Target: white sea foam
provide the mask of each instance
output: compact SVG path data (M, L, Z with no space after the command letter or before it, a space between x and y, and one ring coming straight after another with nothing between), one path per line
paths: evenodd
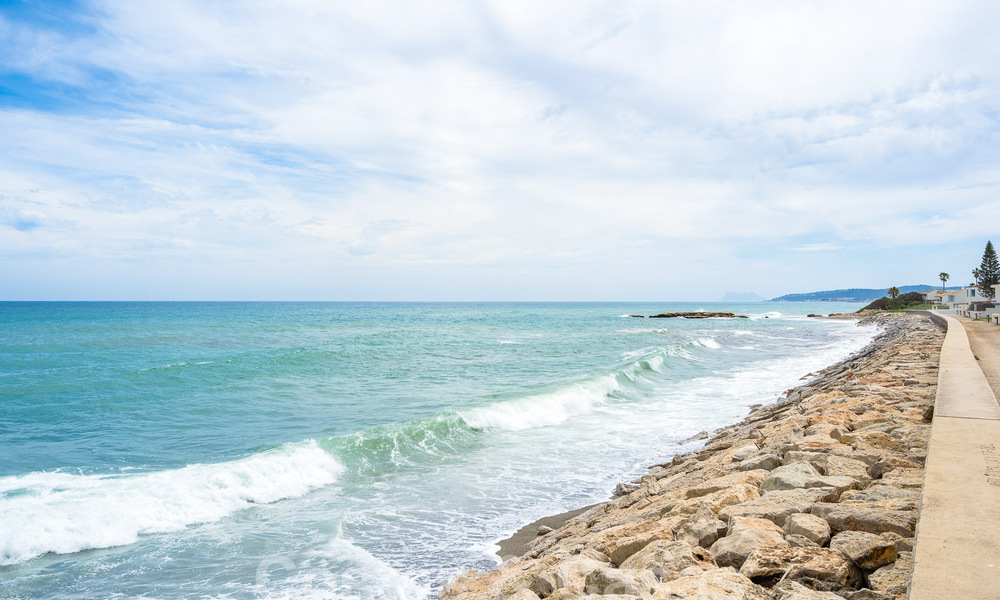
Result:
M722 347L714 338L708 337L704 337L697 340L699 344L706 348L713 349L719 349Z
M388 563L348 540L338 537L325 545L307 553L304 559L297 563L286 556L269 557L258 567L257 580L252 590L257 597L273 600L305 600L335 598L384 598L388 600L415 600L429 597L431 591L428 586L422 585L395 569Z
M0 530L0 565L15 564L46 553L71 553L86 549L118 546L135 542L140 535L179 531L192 524L215 521L246 507L303 495L312 490L334 482L344 467L311 440L232 461L215 464L196 464L174 470L113 476L42 472L0 478L0 510L3 526Z
M594 406L605 402L610 394L619 388L614 374L587 381L578 382L551 392L505 401L482 407L466 410L459 413L466 424L475 429L516 431L559 424L574 416L590 412Z

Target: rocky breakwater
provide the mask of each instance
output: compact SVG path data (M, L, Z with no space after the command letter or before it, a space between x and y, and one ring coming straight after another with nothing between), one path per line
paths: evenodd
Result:
M470 571L449 582L439 594L443 600L681 599L730 600L877 600L906 598L914 536L943 332L926 317L915 315L887 315L873 318L884 330L868 348L823 372L776 403L756 408L741 423L718 430L700 449L655 466L637 482L619 485L618 498L580 514L555 530L542 529L525 554L486 573Z

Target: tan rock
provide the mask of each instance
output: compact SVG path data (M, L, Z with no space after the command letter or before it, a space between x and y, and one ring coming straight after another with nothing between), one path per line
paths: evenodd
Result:
M533 592L529 589L523 589L508 597L507 600L540 600L538 595Z
M825 474L828 476L845 476L850 477L862 483L871 480L867 472L868 465L862 461L833 454L829 454L826 460L826 470Z
M846 444L834 439L827 435L822 434L811 435L800 438L794 441L789 449L801 451L812 451L823 450L842 447Z
M542 598L550 597L556 590L565 589L581 594L584 592L586 578L589 573L597 569L608 567L608 564L586 557L572 556L559 561L553 566L537 574L529 589Z
M862 451L873 452L881 455L889 452L904 453L907 449L905 445L897 440L887 433L879 431L856 431L842 436L841 440L844 444L849 445L856 451Z
M825 466L829 455L824 452L816 452L798 451L795 450L786 452L782 458L782 464L787 466L801 461L805 461L811 464L821 475L825 473Z
M914 489L918 490L923 488L923 469L898 469L887 473L884 473L879 481L885 484L901 488Z
M883 592L876 591L866 588L864 589L848 593L844 597L848 600L905 600L905 594L898 597L894 594L890 594Z
M710 547L727 529L726 523L718 519L707 504L700 507L693 517L678 528L676 535L676 539L686 542L693 546Z
M761 484L761 491L784 490L812 487L821 487L818 485L807 485L811 483L818 483L822 477L813 465L805 461L801 461L779 467L771 471Z
M708 506L713 513L717 514L726 507L737 505L760 498L760 493L757 486L749 484L736 484L703 496L679 502L670 511L670 515L693 516L704 505Z
M861 531L871 533L893 532L905 537L912 537L916 522L916 512L878 509L871 509L859 504L847 504L817 503L811 507L810 512L825 519L830 525L833 532L848 531Z
M828 487L836 489L840 493L856 486L857 481L849 477L832 477L822 476L812 463L805 461L801 461L776 468L761 483L761 491L786 490L801 488L811 488Z
M733 462L740 462L760 451L756 444L751 443L751 444L744 445L737 448L729 453L730 459Z
M893 456L888 456L882 458L868 469L868 474L873 479L881 479L885 474L900 468L911 469L922 469L922 465L909 460Z
M790 547L820 547L820 545L813 541L801 535L795 534L791 534L789 535L785 535L785 540Z
M619 567L624 570L651 571L661 579L670 579L675 577L686 568L702 564L693 554L691 545L682 541L673 541L659 540L651 543L622 563Z
M721 477L714 478L698 485L688 488L685 492L686 498L695 498L704 496L728 489L732 486L746 484L758 487L767 475L767 471L761 470L752 470L741 472L731 473Z
M750 457L741 462L737 467L739 471L765 470L769 471L781 465L781 459L777 454L771 453L761 453Z
M787 546L782 530L769 520L758 518L733 516L730 521L728 534L713 544L710 550L717 564L722 567L730 566L738 569L752 552L763 544L769 544L777 546Z
M807 512L814 503L835 500L838 494L831 488L813 488L811 489L777 490L767 492L757 499L724 508L719 511L719 518L726 521L735 516L745 516L765 518L781 526L789 515L802 512Z
M789 516L784 523L783 531L786 536L793 535L799 535L804 537L811 541L818 546L824 546L831 536L831 529L826 520L815 515L807 513L797 513Z
M841 588L855 589L863 583L863 574L850 560L841 553L827 548L785 548L767 545L760 547L750 554L739 572L753 580L785 577L792 580L807 578L830 582Z
M912 564L912 554L908 552L901 552L894 563L882 567L869 575L868 579L871 589L890 594L905 594L909 583Z
M674 536L672 524L678 525L683 521L679 518L673 522L661 519L652 522L644 521L637 523L621 525L601 532L589 540L589 546L609 557L613 563L620 564L629 557L653 541L664 539L672 540Z
M841 552L853 561L856 565L865 570L873 570L896 561L896 534L886 533L878 535L870 533L857 531L844 531L834 535L830 542L830 548Z
M652 572L618 569L607 567L601 567L590 572L585 578L585 590L587 594L600 594L604 595L615 594L638 596L644 598L651 596L658 581Z
M659 584L651 600L771 600L770 594L765 590L737 572L727 569L712 569L695 576L687 577Z
M840 503L855 504L863 504L870 508L874 508L909 511L918 509L920 501L920 491L913 489L905 489L885 484L880 480L861 490L849 490L843 493L840 499Z
M776 585L772 590L774 600L843 600L842 597L832 592L815 591L797 582L790 580L785 580Z

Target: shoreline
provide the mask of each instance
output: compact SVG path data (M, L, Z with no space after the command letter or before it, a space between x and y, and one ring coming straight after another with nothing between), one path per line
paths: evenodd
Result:
M669 462L650 467L647 475L632 483L618 486L622 495L603 503L545 517L523 526L512 536L498 542L503 563L487 573L467 572L451 580L439 593L446 600L575 598L598 592L667 599L687 585L704 589L727 589L728 598L785 598L785 593L840 592L840 596L882 600L897 597L901 576L907 584L929 427L923 416L935 397L937 363L944 334L929 316L889 314L856 319L882 327L872 342L863 349L818 372L774 403L754 408L741 422L722 427L708 436L702 448L674 456ZM780 563L781 580L768 572L769 563ZM853 510L874 523L856 525L858 514L843 516ZM680 563L684 568L664 569L664 555L669 563ZM904 445L891 443L896 434L906 437ZM814 563L828 565L834 572L821 572ZM821 532L798 531L807 525Z

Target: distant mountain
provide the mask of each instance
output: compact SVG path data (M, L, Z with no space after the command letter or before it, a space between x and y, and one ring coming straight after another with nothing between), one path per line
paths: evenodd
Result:
M752 292L727 292L720 301L723 302L744 303L765 301L765 298Z
M770 302L813 302L817 301L844 302L869 302L887 295L888 288L878 289L852 288L797 294L790 294L771 299ZM913 285L909 286L899 286L900 294L912 292L922 292L939 288L929 285Z

